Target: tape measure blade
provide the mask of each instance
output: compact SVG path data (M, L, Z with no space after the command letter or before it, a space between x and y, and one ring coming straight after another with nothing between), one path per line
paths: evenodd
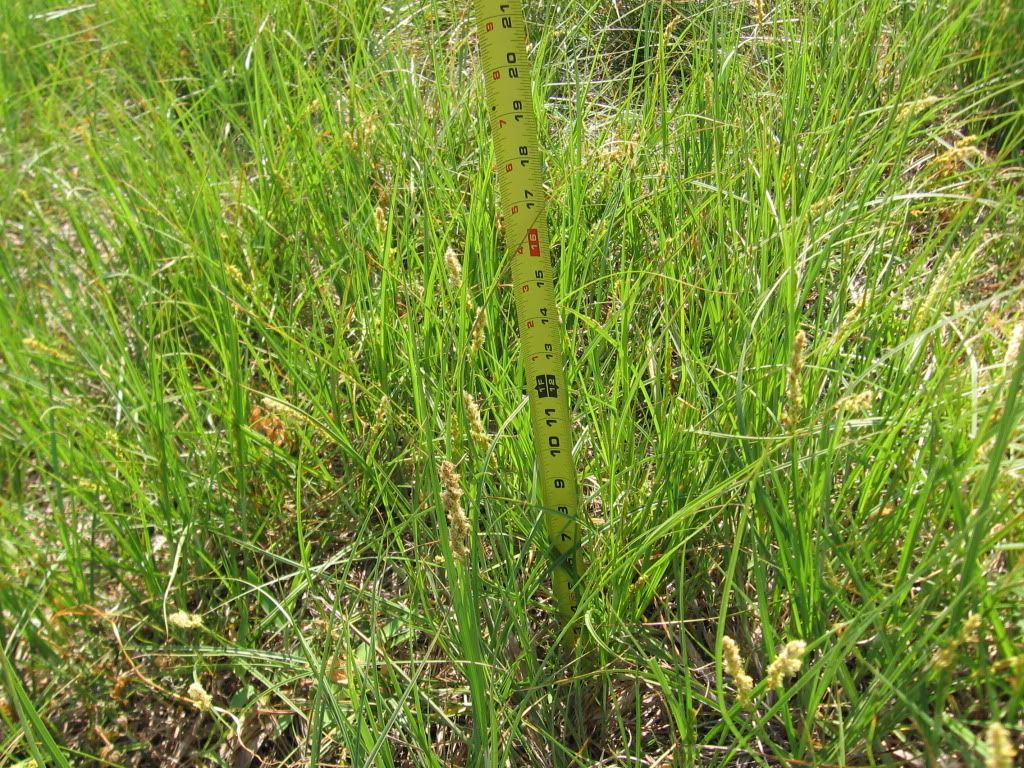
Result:
M572 592L578 572L579 528L577 518L579 495L572 449L571 422L561 345L562 332L554 288L554 265L551 256L538 128L531 95L531 68L527 52L526 32L520 0L475 0L481 61L484 69L487 109L495 152L495 169L500 195L506 245L511 255L512 278L526 380L545 527L555 556L551 579L560 614L568 620L577 607Z

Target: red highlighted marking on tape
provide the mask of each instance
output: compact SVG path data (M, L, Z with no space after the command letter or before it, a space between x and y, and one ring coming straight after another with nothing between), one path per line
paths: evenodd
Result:
M539 235L538 230L534 228L531 228L527 230L530 253L530 257L540 257L540 252Z

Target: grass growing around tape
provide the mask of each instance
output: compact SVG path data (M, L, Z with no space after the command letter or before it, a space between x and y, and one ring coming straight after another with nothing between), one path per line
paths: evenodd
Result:
M112 2L63 7L51 0L0 3L0 597L0 765L546 765L869 765L947 760L1005 766L1022 733L1022 321L1024 75L1018 54L1024 13L1015 3L758 2L530 4L550 192L589 563L578 622L586 661L563 659L550 598L507 269L497 228L490 148L469 10L438 2Z

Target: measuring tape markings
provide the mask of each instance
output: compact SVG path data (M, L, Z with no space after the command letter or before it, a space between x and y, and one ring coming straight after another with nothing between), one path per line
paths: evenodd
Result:
M567 621L578 607L572 590L578 578L579 529L576 518L579 499L570 428L570 417L561 350L561 326L555 300L538 132L532 104L530 63L521 1L475 0L481 60L484 68L487 106L494 147L506 242L512 255L512 276L543 506L545 527L552 548L553 586L558 610Z

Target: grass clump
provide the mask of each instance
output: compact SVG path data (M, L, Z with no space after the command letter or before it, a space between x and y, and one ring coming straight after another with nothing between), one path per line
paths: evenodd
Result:
M437 3L112 2L78 6L11 0L0 5L0 585L0 764L223 765L730 765L934 763L1009 765L1021 739L1021 416L1023 79L1018 48L1024 13L1012 3L746 2L530 4L556 255L589 565L577 626L586 659L562 658L551 604L508 281L469 9Z

